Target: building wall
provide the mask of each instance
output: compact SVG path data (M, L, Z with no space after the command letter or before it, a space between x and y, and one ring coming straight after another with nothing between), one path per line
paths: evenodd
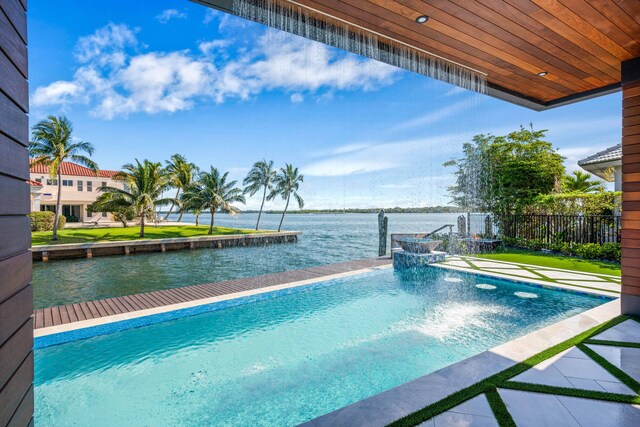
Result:
M84 176L62 175L62 181L68 180L72 181L72 186L62 186L62 205L81 205L81 214L80 221L94 221L100 218L103 221L113 221L113 218L109 213L105 218L99 213L94 213L90 218L87 214L86 208L97 199L100 193L97 189L104 184L104 185L122 188L122 184L118 183L112 179L104 177L94 177ZM30 173L30 180L41 182L43 186L40 192L39 206L56 206L58 188L47 174L35 173ZM92 182L92 191L88 191L88 182ZM31 211L40 210L40 207L36 209L35 205L31 205ZM82 190L79 190L78 181L82 182ZM47 184L50 179L51 185Z
M640 58L623 63L622 71L623 91L622 166L622 185L623 195L622 201L622 291L621 301L623 313L640 315Z
M25 181L29 179L28 142L28 92L26 0L0 0L0 193L2 197L0 210L0 425L24 426L30 424L32 420L34 402L33 398L32 305L30 238L30 229L27 215L30 209L30 188Z

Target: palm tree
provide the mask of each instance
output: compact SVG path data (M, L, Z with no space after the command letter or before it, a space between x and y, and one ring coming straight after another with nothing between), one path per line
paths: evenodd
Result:
M112 177L116 181L122 183L124 188L105 186L98 188L103 193L92 206L92 210L115 211L120 209L131 208L140 221L140 238L145 236L145 220L155 216L155 207L168 204L175 200L171 198L161 198L162 194L171 186L170 177L160 163L151 162L145 159L142 163L136 159L134 164L127 164L123 166L123 170Z
M186 212L193 212L195 216L195 225L199 226L199 216L201 215L202 211L206 209L205 202L200 196L200 183L196 180L180 195L180 213L181 215Z
M245 203L246 201L242 190L236 186L237 181L233 181L227 182L228 172L221 175L216 168L212 167L210 172L204 172L200 173L197 184L190 187L188 191L183 194L183 199L186 206L194 206L204 210L209 210L211 217L211 222L208 233L209 235L213 234L213 229L215 216L215 212L219 210L235 215L240 210L230 204L236 202Z
M574 171L572 175L564 176L564 190L568 192L590 193L602 191L604 190L604 186L599 180L593 179L591 174L578 171Z
M255 163L245 179L242 181L245 186L244 193L252 196L262 188L263 190L263 197L256 225L256 230L258 230L262 212L268 190L272 191L272 184L277 175L273 167L273 161L267 161L264 159Z
M72 142L73 124L64 116L58 117L51 115L35 124L32 129L32 140L29 146L29 153L33 160L32 165L41 164L48 166L50 177L57 180L57 197L52 240L58 240L57 234L61 209L61 195L62 191L61 168L62 163L68 160L85 166L95 171L97 176L98 166L90 158L80 153L85 153L91 156L95 150L91 143L83 141Z
M285 164L285 167L280 169L280 173L276 176L273 188L266 200L273 200L276 196L281 196L283 200L286 200L285 208L282 214L281 220L278 228L278 232L281 231L282 224L292 195L293 195L297 202L300 209L304 208L304 201L298 193L299 185L304 181L304 176L298 173L298 168L294 168L291 164Z
M172 212L175 205L179 199L180 191L184 192L193 182L199 168L193 163L189 163L184 156L175 153L170 160L166 161L166 169L170 177L172 186L176 188L175 202L172 202L170 209L164 218L166 221ZM177 221L180 222L183 215L183 210L181 210Z

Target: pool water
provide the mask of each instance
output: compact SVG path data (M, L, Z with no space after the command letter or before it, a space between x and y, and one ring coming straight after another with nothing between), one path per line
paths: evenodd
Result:
M593 297L533 287L430 267L400 271L386 269L326 282L323 287L303 288L292 294L153 325L35 350L35 422L41 426L82 425L154 426L167 425L203 425L284 426L297 424L409 381L547 325L597 306L607 301ZM525 298L514 293L527 293Z

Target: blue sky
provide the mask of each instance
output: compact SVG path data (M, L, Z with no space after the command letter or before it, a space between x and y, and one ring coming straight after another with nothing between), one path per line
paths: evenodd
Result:
M50 114L65 114L75 123L75 137L94 143L94 157L102 169L116 169L135 158L162 161L178 151L204 169L214 165L240 181L253 162L266 157L281 166L286 162L299 166L306 178L301 191L308 208L423 206L450 203L446 189L453 181L452 169L442 168L442 163L460 154L461 145L477 133L504 133L532 123L536 129L549 129L548 138L567 159L567 168L574 171L578 159L620 142L621 126L620 93L545 112L536 112L366 59L208 9L186 0L160 0L132 6L130 1L55 1L33 0L29 10L31 124ZM255 208L259 200L248 201L247 207ZM268 207L278 208L280 201Z

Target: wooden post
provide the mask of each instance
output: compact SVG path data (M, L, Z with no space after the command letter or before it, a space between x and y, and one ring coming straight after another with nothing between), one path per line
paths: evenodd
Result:
M163 243L161 243L160 248L162 253L165 253L166 251L166 245Z
M44 262L48 262L49 258L49 254L48 251L43 251L42 254L42 261Z
M457 219L458 234L461 236L466 236L467 234L467 226L466 219L464 215L460 215Z
M86 251L86 258L91 259L92 257L92 250L91 248L87 248Z
M124 251L125 255L130 255L130 247L129 245L125 245L124 247Z
M385 256L386 254L387 233L388 229L388 219L385 215L384 209L381 209L378 216L379 234L379 256Z

